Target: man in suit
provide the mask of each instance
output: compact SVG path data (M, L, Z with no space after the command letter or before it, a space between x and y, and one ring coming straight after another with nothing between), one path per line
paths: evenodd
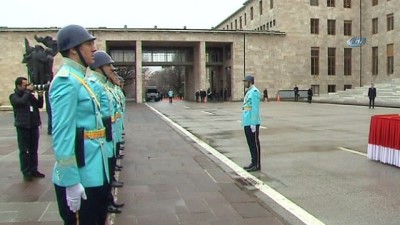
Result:
M374 109L375 100L376 96L376 88L375 88L373 83L371 83L371 86L368 91L369 103L369 108L373 107L372 108Z

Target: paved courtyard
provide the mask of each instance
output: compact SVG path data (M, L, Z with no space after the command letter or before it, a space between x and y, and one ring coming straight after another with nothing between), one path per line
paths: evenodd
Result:
M296 217L259 191L246 186L233 177L230 169L212 155L204 152L199 145L162 119L151 108L155 109L209 145L239 166L249 164L249 154L240 122L241 102L219 103L199 103L176 101L172 104L164 101L145 104L128 103L128 114L126 120L126 149L123 161L124 169L118 176L126 185L116 192L118 200L127 203L122 214L110 217L110 224L271 224L302 224ZM400 109L386 108L367 109L367 107L287 102L262 102L261 113L263 122L260 137L262 152L262 171L253 175L325 224L398 224L398 209L400 205L400 177L399 168L368 160L365 155L367 147L370 117L375 114L399 113ZM40 145L40 168L48 177L32 182L23 182L19 169L15 131L11 112L0 112L0 119L0 168L4 175L0 177L0 224L61 224L58 213L50 177L54 159L51 148L51 137L46 134L46 114L42 114L44 124L41 130Z
M400 113L400 109L388 108L380 108L370 109L366 107L346 105L320 104L311 104L299 102L269 102L262 103L261 110L263 127L260 136L262 155L262 172L254 174L260 179L321 221L326 224L398 224L398 208L400 208L400 168L395 167L368 160L365 155L367 151L370 117L375 114L383 114ZM245 165L249 163L249 156L242 128L240 126L241 102L215 104L211 103L204 104L188 102L176 102L172 105L163 102L149 104L209 144L239 165ZM283 211L276 207L278 213Z

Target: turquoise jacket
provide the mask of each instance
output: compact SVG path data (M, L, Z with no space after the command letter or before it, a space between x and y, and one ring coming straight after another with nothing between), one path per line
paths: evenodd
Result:
M86 78L88 85L90 86L100 102L101 110L100 110L102 117L106 116L110 116L115 123L114 112L114 107L112 94L111 94L109 89L106 83L107 81L105 76L95 71L91 71L91 73ZM105 143L106 150L108 158L112 158L115 154L115 146L114 141L110 141Z
M122 105L120 97L114 84L109 81L108 80L107 85L109 88L114 101L114 109L115 115L114 113L115 121L113 128L113 138L115 142L121 142L122 140L122 128L121 130L122 124Z
M116 85L116 90L118 95L121 102L121 133L121 135L124 128L124 121L126 109L126 98L123 92L121 87L117 86ZM122 134L121 137L122 139Z
M100 109L99 105L81 82L84 78L86 72L86 68L72 60L64 57L64 64L54 78L51 84L49 92L50 103L52 107L52 128L53 148L55 159L55 164L53 169L52 182L59 186L66 187L80 183L85 187L98 187L109 181L108 164L108 160L105 148L104 149L105 138L88 139L84 139L84 148L85 166L78 168L75 153L75 144L76 128L84 128L85 131L94 131L104 129L101 118Z
M242 115L242 126L258 125L262 122L261 121L259 110L260 102L260 92L253 84L248 90L244 98L242 109L243 110Z

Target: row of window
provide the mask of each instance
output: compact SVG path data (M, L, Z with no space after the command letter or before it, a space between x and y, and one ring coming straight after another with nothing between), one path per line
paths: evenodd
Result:
M351 8L351 0L343 0L343 7L346 8ZM336 3L336 1L334 0L327 0L327 6L330 7L335 7ZM310 0L310 5L313 6L318 6L319 4L319 0ZM378 5L378 0L372 0L372 6L374 6ZM386 0L389 1L391 0Z
M343 0L343 7L346 8L351 8L351 0ZM336 5L336 1L334 0L327 0L327 7L335 7ZM318 6L319 4L319 0L310 0L310 5L313 6Z
M372 6L374 6L378 5L378 0L372 0ZM388 0L386 1L390 1L392 0Z
M247 24L247 13L244 13L244 15L239 17L239 25L239 29L243 29L243 21L245 27ZM230 30L234 29L237 30L238 28L238 21L236 18L233 27L233 22L229 23L231 24L226 25L226 28L224 27L223 29L228 29L226 30L232 29ZM260 0L259 3L259 15L263 15L263 0ZM253 20L254 18L254 8L252 5L250 8L250 20ZM270 9L273 9L273 0L269 0L270 5Z
M319 95L320 93L320 85L311 85L311 89L312 89L314 95ZM328 93L332 93L336 92L336 85L330 84L328 84ZM343 90L351 89L352 87L352 85L350 84L346 84L343 86Z
M392 13L386 15L386 23L387 31L395 30L394 29L394 14ZM373 18L372 21L372 34L377 34L379 30L379 27L378 18Z
M311 47L311 75L319 75L320 71L320 47ZM395 73L394 72L394 44L388 44L386 48L386 64L387 62L386 71L388 75ZM328 48L327 54L328 64L328 72L327 70L328 75L336 75L336 48ZM352 75L352 48L344 48L344 58L343 56L344 64L344 75ZM379 69L379 62L378 47L372 47L372 75L378 75Z
M311 18L310 21L310 33L313 34L319 34L319 19L315 18ZM330 35L336 35L336 20L328 19L327 22L327 34ZM344 28L343 32L345 36L351 36L352 34L352 21L350 20L344 20L344 24L343 28Z
M311 75L319 75L320 71L320 51L319 47L312 47L311 50ZM336 75L336 48L328 48L328 75ZM344 48L344 75L352 75L352 49L350 48Z
M276 26L276 21L275 19L261 26L254 30L259 30L257 31L264 30L268 30L274 26Z
M319 19L317 18L311 18L310 21L310 33L313 34L319 34ZM327 34L330 35L336 35L336 20L328 19L327 22ZM346 36L351 36L352 34L352 21L350 20L344 20L343 30L343 34ZM391 14L387 14L387 20L386 18L387 24L387 31L390 31L394 29L394 17L393 13L389 13ZM377 34L379 30L379 27L378 18L373 18L372 21L372 34Z

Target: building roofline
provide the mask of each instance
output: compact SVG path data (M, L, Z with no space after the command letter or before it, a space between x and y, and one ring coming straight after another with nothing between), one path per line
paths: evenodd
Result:
M218 27L220 26L224 23L229 20L233 17L240 11L246 7L252 0L248 0L242 4L244 5L235 11L225 19L217 25L214 27Z
M265 30L261 31L253 30L227 30L205 29L192 29L160 28L118 28L96 27L88 27L87 29L94 32L98 31L113 32L164 32L187 33L207 33L230 34L252 34L275 35L286 35L286 33L284 32L272 30ZM0 27L0 32L56 32L62 28L56 27L41 27L43 28L35 27L6 27L2 26L4 27Z

